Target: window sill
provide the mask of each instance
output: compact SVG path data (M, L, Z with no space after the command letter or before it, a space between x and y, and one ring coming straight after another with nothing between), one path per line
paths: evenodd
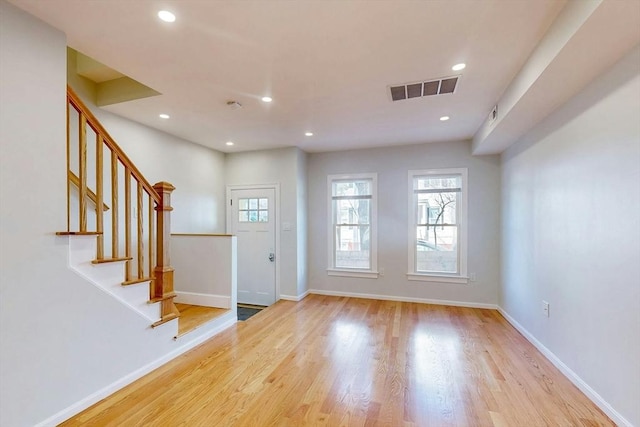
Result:
M327 274L330 276L354 277L359 278L370 278L377 279L380 274L376 271L365 271L349 270L331 269L327 269Z
M443 283L468 284L469 278L465 276L453 276L445 275L425 274L411 273L407 273L407 279L410 281L438 282Z

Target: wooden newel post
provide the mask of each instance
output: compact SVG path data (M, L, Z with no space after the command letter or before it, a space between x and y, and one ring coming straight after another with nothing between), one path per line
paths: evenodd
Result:
M175 187L169 183L165 182L158 182L153 187L160 196L160 203L155 207L157 219L156 223L157 227L156 262L154 282L151 299L157 301L161 301L161 309L162 321L170 320L172 318L177 317L177 311L173 302L175 296L173 284L173 276L174 270L170 264L170 234L171 230L170 219L172 209L171 204L171 194Z

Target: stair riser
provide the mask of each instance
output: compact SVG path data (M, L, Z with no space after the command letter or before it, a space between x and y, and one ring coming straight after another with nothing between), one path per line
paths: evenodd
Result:
M96 264L90 263L95 257L96 236L69 236L69 264L72 269L99 288L108 293L147 319L152 323L159 320L161 316L159 303L149 304L149 282L143 282L139 284L127 286L121 286L125 276L125 262L119 262Z

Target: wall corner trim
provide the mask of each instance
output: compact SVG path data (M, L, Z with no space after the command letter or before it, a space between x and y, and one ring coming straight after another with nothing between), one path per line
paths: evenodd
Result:
M559 358L547 348L533 335L505 311L502 307L498 306L498 310L503 317L535 347L581 391L595 404L604 412L618 425L622 427L634 427L633 424L626 419L619 413L592 388Z
M311 293L309 289L303 293L297 296L285 295L281 294L279 299L285 300L298 302L302 300L306 297Z

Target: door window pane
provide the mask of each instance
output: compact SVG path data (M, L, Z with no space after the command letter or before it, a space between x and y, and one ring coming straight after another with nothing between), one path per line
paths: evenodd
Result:
M238 200L239 214L239 222L268 222L268 198L244 198Z

